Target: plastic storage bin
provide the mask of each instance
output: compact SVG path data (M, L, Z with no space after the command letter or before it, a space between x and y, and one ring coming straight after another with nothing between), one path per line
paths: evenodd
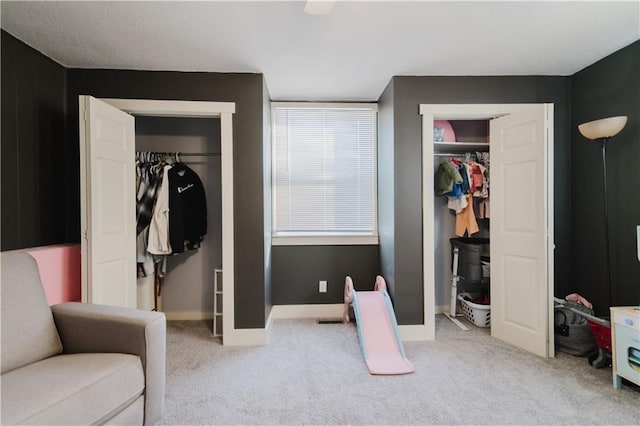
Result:
M478 281L482 280L483 276L482 260L488 260L490 255L490 246L488 238L464 238L463 237L450 239L452 249L459 248L458 274L467 281Z
M467 320L476 326L485 328L490 326L490 305L484 305L478 304L465 300L462 294L457 296L461 302L464 315Z

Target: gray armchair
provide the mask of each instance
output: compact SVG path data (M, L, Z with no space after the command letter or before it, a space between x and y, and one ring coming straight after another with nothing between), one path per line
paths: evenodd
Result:
M107 306L76 303L65 303L49 307L42 288L36 261L26 253L6 252L1 255L2 270L1 311L2 322L1 397L1 424L155 424L161 422L164 406L166 321L164 314L153 312Z

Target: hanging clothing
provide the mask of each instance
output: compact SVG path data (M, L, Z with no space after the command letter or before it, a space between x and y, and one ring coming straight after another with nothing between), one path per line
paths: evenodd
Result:
M205 193L201 180L194 171L182 163L177 163L168 171L169 185L169 235L170 243L173 253L178 253L199 248L207 231L207 213Z
M462 193L465 194L469 194L470 192L470 185L469 180L470 182L469 174L466 163L462 163L458 166L458 170L462 178L462 184L461 182L462 189Z
M478 197L479 201L476 206L476 217L482 219L486 219L490 218L489 183L489 170L490 160L488 152L477 152L476 154L478 167L480 171L482 179L482 185L473 193L474 197Z
M456 215L456 235L461 237L466 234L471 235L480 231L476 219L489 218L489 152L475 152L477 161L472 161L470 153L465 154L464 162L454 158L444 161L439 165L435 175L435 189L437 195L444 195L448 197L447 205Z
M480 231L476 220L473 208L473 203L471 200L472 196L469 194L465 196L467 200L467 207L462 210L461 212L456 214L456 235L459 237L463 237L466 231L469 236Z
M459 196L448 196L448 208L455 211L456 214L462 212L463 209L467 207L468 201L467 203L467 198L461 195Z
M140 182L136 206L136 214L137 224L136 229L138 235L150 224L156 199L158 187L162 180L163 172L162 166L154 163L145 163L141 165Z
M454 185L456 184L460 185L464 181L457 167L450 161L448 160L441 163L438 168L435 175L436 195L441 196L454 191Z
M173 167L170 165L163 166L163 178L158 191L152 218L149 227L149 236L147 248L148 252L155 255L168 255L172 253L172 249L170 244L169 231L169 219L170 215L169 202L169 170Z
M153 273L153 260L151 256L147 251L148 228L147 228L137 236L136 243L137 261L139 269L138 278L146 277ZM142 266L142 270L140 270L140 266Z
M470 181L471 188L471 192L475 197L477 191L482 188L483 184L483 174L482 170L484 167L479 164L475 162L469 162L471 169L471 183Z

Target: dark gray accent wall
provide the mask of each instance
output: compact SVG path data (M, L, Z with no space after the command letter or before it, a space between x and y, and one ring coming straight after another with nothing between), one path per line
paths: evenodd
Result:
M572 150L572 201L575 213L571 222L573 249L571 260L573 273L571 280L575 290L592 302L597 315L608 315L608 306L640 305L640 265L636 252L636 226L640 225L640 192L638 188L640 165L640 40L595 63L572 76L572 117L571 128ZM624 129L612 139L607 149L607 177L612 287L612 301L610 301L606 281L604 222L604 193L601 146L599 142L585 139L577 130L577 125L589 121L619 115L628 115L628 121Z
M66 220L64 202L68 190L65 185L64 172L66 165L64 148L66 97L66 69L7 33L2 30L0 49L2 53L1 96L1 199L2 207L1 230L1 251L76 241L76 237L66 232Z
M393 299L395 292L395 274L394 269L395 263L394 214L395 205L394 200L395 191L394 184L394 104L394 83L393 78L383 92L378 101L378 143L377 160L378 174L377 179L378 191L378 226L381 274L386 278L390 295Z
M345 276L350 275L357 290L373 290L376 275L379 274L379 251L377 245L362 245L354 246L343 245L339 246L272 246L272 301L274 305L343 303L344 297L344 284ZM327 293L319 293L318 289L320 280L328 280Z
M236 102L236 112L233 117L234 155L234 171L235 311L235 328L263 328L265 324L265 267L264 244L263 125L263 76L259 74L196 73L108 70L67 69L68 125L67 154L69 161L65 184L69 189L68 209L67 213L79 242L79 180L78 95L90 95L100 98L122 98Z
M570 278L571 240L570 236L571 222L571 150L569 129L571 108L570 101L570 82L568 77L523 76L519 77L393 77L393 132L395 141L393 149L394 197L393 237L394 249L394 277L389 279L395 281L394 302L399 324L423 324L422 241L421 133L421 118L419 114L419 104L460 103L554 103L555 117L554 149L555 183L555 219L556 233L555 272L556 294L563 295L572 288ZM382 239L382 245L389 244L388 239ZM382 246L381 253L389 249Z
M270 314L272 306L272 290L271 286L272 272L272 202L271 156L272 148L271 105L271 99L266 82L263 77L263 155L264 163L263 172L264 200L264 253L265 299L265 322Z

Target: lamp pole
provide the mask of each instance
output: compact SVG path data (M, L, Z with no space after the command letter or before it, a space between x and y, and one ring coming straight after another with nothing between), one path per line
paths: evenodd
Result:
M609 137L604 137L601 139L602 143L602 158L603 172L604 194L604 221L605 243L606 257L605 255L606 267L606 275L608 294L609 307L613 306L612 293L611 273L610 254L609 223L608 216L608 206L607 183L606 158L606 147L611 138Z
M604 223L606 259L606 280L609 300L608 301L610 307L613 304L611 271L608 208L607 180L606 163L606 147L612 137L616 135L623 129L627 122L628 116L615 116L592 121L584 123L578 125L578 131L586 138L592 140L600 140L602 145L602 158L603 172L604 194Z

